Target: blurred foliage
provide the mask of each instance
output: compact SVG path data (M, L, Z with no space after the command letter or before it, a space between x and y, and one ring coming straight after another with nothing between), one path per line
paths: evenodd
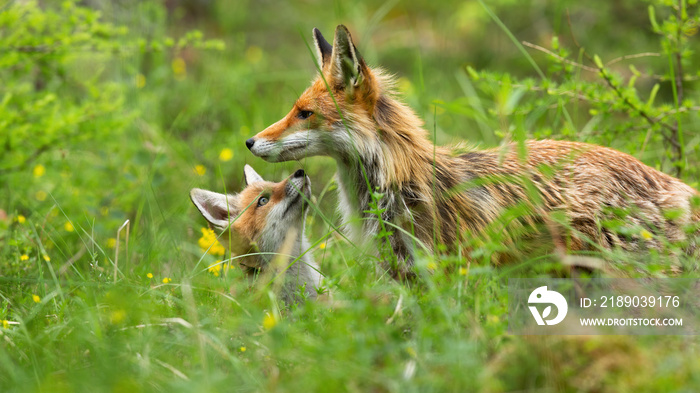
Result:
M695 54L691 49L689 38L697 33L698 17L689 17L685 6L677 10L678 18L671 13L660 28L655 18L656 8L651 4L648 9L654 32L660 35L661 50L618 56L604 63L599 55L590 53L572 36L574 48L563 47L558 36L552 37L549 49L526 41L519 47L524 51L526 46L548 56L549 64L546 74L533 62L539 77L513 81L510 75L491 71L479 72L468 66L468 74L488 100L489 114L479 106L472 106L468 96L452 103L455 110L484 123L483 130L498 130L495 135L511 139L516 128L522 127L531 135L537 138L561 137L610 146L634 154L656 167L679 176L687 169L689 179L697 179L700 145L697 137L688 141L686 135L692 138L699 119L700 106L694 90L684 94L700 77L700 69L693 67ZM672 6L658 8L666 13L674 11ZM637 64L620 65L636 58ZM649 59L666 58L664 63ZM462 84L469 84L468 79L462 78Z
M222 42L202 40L202 33L193 31L176 40L162 36L148 39L131 35L128 28L103 21L99 11L65 2L59 6L42 8L35 1L10 4L0 15L0 61L3 84L0 108L0 142L4 153L0 156L3 208L15 217L19 213L38 228L33 242L16 242L18 235L33 236L22 227L0 227L0 239L9 239L4 248L15 262L24 254L32 256L21 264L28 268L51 248L68 259L79 237L105 234L135 212L143 193L137 185L150 184L154 186L167 181L161 176L143 172L148 166L165 167L167 162L158 158L160 152L138 127L141 108L127 103L145 83L145 77L131 67L125 70L113 64L127 58L152 56L163 53L178 53L187 49L223 49ZM88 254L93 264L105 254L92 245Z
M321 213L311 212L306 230L312 242L327 236L315 253L338 302L282 306L266 290L251 290L240 269L208 269L221 255L206 254L199 246L214 240L186 196L192 186L233 193L242 187L242 165L249 162L266 178L279 180L297 168L299 163L267 164L249 154L243 141L284 115L315 72L310 32L316 26L329 37L338 23L348 25L365 60L395 73L401 97L420 114L441 145L466 140L488 146L527 137L577 140L615 147L698 187L700 157L697 32L700 21L697 1L461 1L288 2L205 0L140 1L136 0L8 1L0 4L0 317L0 384L4 391L224 391L237 390L464 391L696 391L700 385L696 338L581 337L535 340L507 335L505 278L552 273L559 267L534 259L503 268L467 263L459 254L418 261L426 284L406 287L376 273L373 259L329 232L335 204L332 160L316 157L300 162L310 175ZM629 267L629 274L664 274L674 257L667 255L631 256L615 251L607 257ZM496 232L476 252L484 255L503 246Z

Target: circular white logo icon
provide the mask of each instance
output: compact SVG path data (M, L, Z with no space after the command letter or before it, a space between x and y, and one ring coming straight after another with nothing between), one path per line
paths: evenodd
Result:
M535 306L528 306L538 325L555 325L561 322L566 316L568 309L568 305L565 298L559 293L555 291L551 291L547 290L547 286L537 287L529 296L527 304L552 304L543 310L542 315L541 315ZM552 319L544 319L551 315L552 308L553 304L557 309L556 317Z

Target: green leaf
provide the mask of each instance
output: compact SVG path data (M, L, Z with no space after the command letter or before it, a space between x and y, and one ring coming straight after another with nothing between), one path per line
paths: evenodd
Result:
M602 61L598 55L594 55L594 62L597 67L602 70L603 68L604 70L604 66Z
M655 98L659 90L660 86L658 83L656 83L651 90L649 98L646 104L648 107L652 107L655 100Z
M650 22L652 25L652 31L656 33L660 33L661 31L655 17L655 10L652 4L648 6L648 11Z

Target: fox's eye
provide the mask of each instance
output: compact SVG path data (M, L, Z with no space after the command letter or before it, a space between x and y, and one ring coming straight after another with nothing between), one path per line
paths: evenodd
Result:
M302 110L298 113L297 117L300 119L304 120L309 118L313 113L312 111Z
M262 206L268 203L269 202L269 198L262 196L264 197L260 197L258 201L258 206Z

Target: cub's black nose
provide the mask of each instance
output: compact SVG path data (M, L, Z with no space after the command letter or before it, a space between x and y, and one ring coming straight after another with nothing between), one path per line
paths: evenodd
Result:
M304 177L305 175L305 173L303 169L300 169L296 171L293 176L296 178Z
M248 149L251 149L255 142L254 138L248 138L245 143Z

